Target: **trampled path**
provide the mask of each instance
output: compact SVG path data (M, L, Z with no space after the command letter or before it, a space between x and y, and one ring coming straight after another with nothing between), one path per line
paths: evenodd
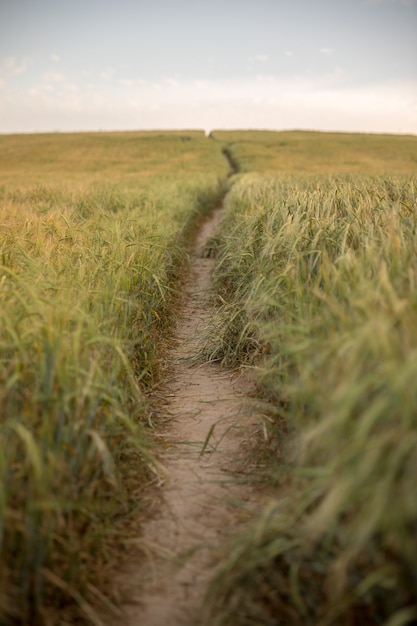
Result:
M208 582L213 574L216 562L215 549L223 539L235 532L238 525L252 507L252 495L242 470L242 447L256 427L249 407L254 405L248 399L252 384L248 375L228 372L215 363L199 364L192 360L199 350L199 340L212 315L210 291L210 273L213 261L204 257L204 243L215 232L223 210L218 208L203 226L196 239L190 271L185 283L185 295L170 356L170 377L163 389L164 408L170 417L162 435L166 445L160 459L165 472L158 512L146 523L139 541L144 557L139 561L133 560L123 575L124 584L128 586L130 600L123 608L125 615L122 619L124 626L194 626L200 623L200 608Z

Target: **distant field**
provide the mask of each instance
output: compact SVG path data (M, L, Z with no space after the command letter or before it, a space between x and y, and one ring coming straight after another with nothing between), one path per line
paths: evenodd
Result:
M160 132L76 133L23 135L0 135L0 163L2 182L10 180L15 183L20 180L40 182L38 177L42 176L45 182L53 181L55 176L59 176L59 182L76 179L80 181L91 182L97 179L101 182L107 173L113 182L120 180L138 182L138 178L157 175L165 172L172 175L174 171L199 172L205 167L210 168L213 173L224 173L224 166L220 164L213 164L213 148L201 131L171 132Z
M341 133L329 133L298 131L275 132L267 131L214 131L211 135L215 140L226 144L226 149L239 172L260 171L272 171L286 173L346 173L390 175L402 173L407 174L415 174L417 170L417 136L411 136Z
M156 132L55 134L0 136L0 624L34 624L95 623L89 602L98 599L115 546L122 544L121 526L133 513L142 516L141 489L155 477L150 429L156 428L145 395L160 379L165 343L170 335L190 241L201 218L225 196L226 217L211 245L218 261L213 283L220 305L201 353L230 367L257 364L265 417L262 439L254 443L253 480L269 490L271 502L225 556L222 573L212 586L210 626L266 625L278 618L290 625L412 624L417 618L415 568L416 559L417 377L417 137L308 132L216 131L208 138L200 131ZM230 162L237 173L228 179Z

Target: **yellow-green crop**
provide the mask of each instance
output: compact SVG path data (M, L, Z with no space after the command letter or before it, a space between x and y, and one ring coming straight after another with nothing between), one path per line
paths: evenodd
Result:
M117 524L133 510L126 485L134 480L136 495L153 474L152 458L144 425L147 410L141 383L151 385L158 373L158 352L172 317L177 274L186 257L186 243L199 215L217 201L228 167L217 144L196 133L129 133L16 136L0 137L0 601L0 623L61 623L82 618L95 621L88 599L103 574Z
M271 481L271 501L244 536L238 538L225 558L221 575L212 585L210 624L358 624L411 624L417 617L415 564L417 556L415 479L417 468L417 301L417 178L409 175L278 175L253 173L238 176L226 200L227 213L217 245L217 286L222 302L215 331L206 344L206 356L235 364L253 356L261 369L265 396L270 400L260 469ZM413 150L415 159L417 138L406 138Z
M238 171L226 201L227 214L219 237L212 242L218 254L217 285L223 303L204 356L233 364L255 359L262 364L264 393L271 401L265 432L263 471L273 483L272 501L226 558L221 586L214 585L217 606L211 621L265 624L279 616L288 624L410 623L415 618L416 511L413 484L416 468L416 245L416 137L309 133L232 132L215 132L209 140L200 132L109 133L2 136L0 145L0 623L98 622L89 603L104 579L112 542L123 537L120 523L133 512L132 497L154 474L152 453L145 427L149 415L143 390L157 382L161 353L177 300L177 278L186 259L187 242L202 213L219 200L228 168L222 149Z
M211 135L215 140L223 143L225 151L239 172L243 173L253 171L291 173L346 173L390 175L397 174L415 174L417 167L417 136L343 133L329 133L306 131L286 131L282 132L260 131L215 131Z

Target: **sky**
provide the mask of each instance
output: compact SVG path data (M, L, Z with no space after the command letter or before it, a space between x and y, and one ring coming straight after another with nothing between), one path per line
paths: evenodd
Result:
M23 132L163 129L268 129L275 130L300 129L417 134L417 0L0 0L0 133Z

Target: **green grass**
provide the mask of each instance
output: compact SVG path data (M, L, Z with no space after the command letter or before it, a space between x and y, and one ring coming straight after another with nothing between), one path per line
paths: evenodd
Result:
M138 133L0 136L0 391L0 623L48 624L95 620L90 603L105 583L107 562L111 562L113 545L123 540L123 522L144 506L137 494L155 475L150 435L146 431L149 412L144 391L158 380L161 350L168 334L177 298L177 279L187 259L187 243L198 221L219 199L228 167L218 146L197 133Z
M417 618L415 564L417 556L415 478L417 466L417 399L415 381L417 374L417 257L415 244L417 227L416 180L402 165L398 174L380 176L380 159L372 155L376 175L340 174L251 173L237 176L226 200L227 213L214 246L217 256L216 286L220 307L203 354L232 366L247 362L257 365L265 399L269 399L269 413L265 421L265 439L257 444L258 470L251 479L267 484L270 502L255 518L250 528L234 541L223 560L222 571L213 582L208 600L210 624L234 625L301 624L309 625L410 624ZM255 146L252 168L270 169L264 147L269 135L264 132ZM245 152L233 152L242 172L252 158L245 142ZM416 138L394 138L390 149L412 143ZM233 140L235 133L215 133L215 138ZM294 173L303 159L300 153L290 164ZM393 163L405 162L402 147ZM331 169L337 171L342 162L335 162ZM271 145L279 134L271 133Z

